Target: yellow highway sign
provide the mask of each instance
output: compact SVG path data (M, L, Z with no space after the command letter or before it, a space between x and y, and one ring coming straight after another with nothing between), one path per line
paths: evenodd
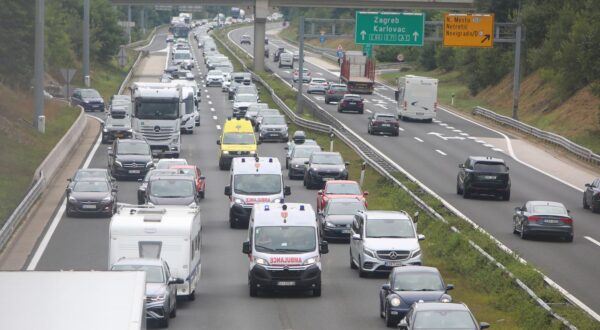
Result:
M489 48L493 48L493 38L494 14L465 14L445 13L444 20L443 47L464 47Z

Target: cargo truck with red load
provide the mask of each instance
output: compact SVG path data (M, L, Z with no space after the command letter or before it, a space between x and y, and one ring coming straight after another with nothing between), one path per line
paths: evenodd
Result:
M347 51L342 60L341 73L341 79L347 86L349 93L355 93L372 94L374 89L375 73L375 62L358 51Z

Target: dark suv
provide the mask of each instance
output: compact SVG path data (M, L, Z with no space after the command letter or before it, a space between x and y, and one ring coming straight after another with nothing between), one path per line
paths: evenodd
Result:
M591 209L593 213L600 213L600 178L596 178L591 184L585 184L585 188L583 196L583 209Z
M344 161L340 153L338 152L313 152L308 161L305 162L306 167L304 179L304 186L310 189L316 187L322 187L327 180L348 180L348 171L346 167L349 163Z
M456 190L458 194L462 194L464 198L468 198L474 194L481 194L494 195L502 198L502 200L510 200L510 193L511 183L508 171L510 169L506 165L503 159L488 157L471 156L463 163L459 164L459 172L457 176Z
M103 99L99 93L94 89L75 89L71 97L71 106L79 106L83 107L85 111L94 111L96 110L101 112L105 110L105 103Z
M147 172L154 167L151 150L147 142L141 140L123 139L118 139L113 142L113 146L108 148L108 167L112 176L118 179L126 177L137 178L143 178Z

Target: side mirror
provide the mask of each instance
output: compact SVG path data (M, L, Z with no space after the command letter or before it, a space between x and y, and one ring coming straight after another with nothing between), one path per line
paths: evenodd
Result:
M346 161L345 164L347 166L351 165L349 164L351 163Z
M361 236L359 235L361 234L353 234L351 237L352 240L356 240L358 241L362 240Z
M108 156L112 157L113 155L114 157L114 154L112 150L108 150Z
M201 179L199 180L204 180L207 178L203 175L202 174L199 178Z
M454 285L452 284L448 284L446 288L447 291L452 290L454 289Z
M231 186L225 186L224 190L224 194L227 196L231 196L232 194Z
M116 188L112 188L112 190L111 191L116 193L117 191L118 193L118 189Z
M309 165L309 161L305 161L304 163L305 165Z
M319 252L322 254L327 254L329 251L328 246L328 242L326 241L321 241L319 247Z
M143 178L138 178L137 181L139 182L143 182Z
M586 182L585 187L589 187L587 188L591 187L591 184L587 183Z
M291 187L289 186L285 186L284 189L284 195L286 196L291 195Z
M73 181L72 178L68 178L67 180L68 182L72 182Z
M261 140L257 140L256 144L258 145L263 143L262 142Z
M425 235L421 234L418 234L417 236L419 241L421 241L425 240Z
M386 291L390 291L391 289L391 287L389 283L384 283L386 284L383 284L381 288L382 288L382 290Z
M322 196L323 194L323 190L319 190L317 193L318 196Z
M184 282L185 281L181 278L170 278L168 282L169 285L176 284L183 284Z
M416 211L413 216L413 222L415 223L419 222L418 221L420 213L417 211Z
M217 140L216 143L217 145L221 145L221 141L219 140Z
M485 322L480 322L479 327L481 329L486 329L490 327L490 324Z
M250 242L248 241L244 241L242 245L242 253L245 254L249 254L251 253Z
M369 195L369 192L368 191L364 191L363 194L364 198L365 197Z
M405 319L403 319L397 324L399 325L397 325L399 329L403 329L404 330L408 329L408 325Z
M289 150L289 148L290 147L286 146L285 145L284 150Z
M457 166L460 168L464 168L464 163L463 165L462 163Z
M517 213L522 211L521 207L515 207L514 211L515 209L515 213L516 211Z
M285 122L289 125L290 125L293 123L290 121Z

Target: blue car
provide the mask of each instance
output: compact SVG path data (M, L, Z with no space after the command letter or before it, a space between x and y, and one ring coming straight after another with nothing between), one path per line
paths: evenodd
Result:
M396 327L400 321L406 314L413 303L420 301L427 302L452 302L452 297L446 293L455 287L451 284L445 285L441 275L437 268L422 266L403 266L399 267L395 267L390 274L387 283L383 284L379 294L380 302L380 316L385 319L387 327Z

